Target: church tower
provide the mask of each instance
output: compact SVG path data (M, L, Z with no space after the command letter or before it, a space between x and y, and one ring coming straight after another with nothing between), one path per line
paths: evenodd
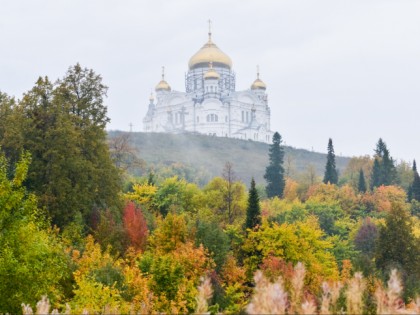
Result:
M216 45L212 38L211 22L209 21L208 40L190 59L188 63L188 71L185 76L185 92L174 91L165 80L164 67L162 71L162 78L155 88L156 94L156 102L151 101L146 116L143 120L145 132L196 133L222 137L228 137L258 141L270 142L272 135L270 128L270 109L267 102L266 85L260 78L259 69L257 69L257 77L249 89L241 91L236 91L236 79L231 58Z

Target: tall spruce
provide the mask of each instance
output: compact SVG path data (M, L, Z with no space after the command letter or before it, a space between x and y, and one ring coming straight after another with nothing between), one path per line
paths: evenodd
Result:
M281 146L282 140L281 135L276 131L273 136L273 141L269 149L269 164L266 169L264 177L267 183L266 189L267 195L269 198L277 196L278 197L282 197L285 185L284 172L283 164L284 156L284 149L282 145Z
M248 205L246 215L245 229L253 229L256 227L261 225L261 211L259 202L259 198L258 191L257 191L254 178L252 178L251 182L251 186L249 192L248 201Z
M412 200L413 199L417 201L420 201L420 177L416 166L416 162L414 159L413 164L413 181L410 187L409 195L409 199Z
M375 158L371 176L371 190L382 185L390 185L395 184L397 178L397 174L395 164L393 159L390 155L390 153L384 141L380 138L376 146L375 153Z
M338 182L338 175L336 167L334 149L331 137L328 142L328 149L327 160L323 182L326 184L328 183L333 184L337 184Z
M359 173L358 190L361 193L365 193L367 190L367 188L364 174L363 169L360 169Z

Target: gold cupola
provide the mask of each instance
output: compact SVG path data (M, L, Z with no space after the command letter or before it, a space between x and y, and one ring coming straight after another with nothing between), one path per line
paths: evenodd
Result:
M229 56L222 52L212 40L211 35L212 35L211 30L211 21L209 21L209 31L208 35L209 37L207 43L195 54L190 58L188 66L190 70L200 67L207 66L209 62L213 62L213 66L222 67L230 69L232 68L232 62Z
M251 86L251 90L266 90L266 85L259 77L259 66L257 66L257 78L253 83Z
M204 78L205 80L210 79L214 79L219 80L220 78L220 77L219 73L213 68L212 64L214 63L210 62L208 71L204 74Z
M167 82L165 81L164 76L164 67L162 67L162 78L160 82L156 85L155 90L158 91L171 91L171 88Z

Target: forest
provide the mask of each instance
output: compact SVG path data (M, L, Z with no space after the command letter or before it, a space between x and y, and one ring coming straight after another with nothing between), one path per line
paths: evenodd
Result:
M241 182L235 171L235 161L226 161L220 174L204 181L181 163L171 165L170 169L148 164L134 147L129 134L122 134L108 139L106 129L108 121L106 102L107 87L94 71L75 64L61 78L54 81L42 76L19 100L0 91L0 313L49 314L143 314L147 313L268 314L420 314L420 179L415 162L395 161L383 139L372 145L374 154L350 158L343 171L338 171L332 138L328 141L323 176L319 175L310 167L291 173L287 170L283 138L276 132L267 152L267 164L263 173L257 176L265 181Z

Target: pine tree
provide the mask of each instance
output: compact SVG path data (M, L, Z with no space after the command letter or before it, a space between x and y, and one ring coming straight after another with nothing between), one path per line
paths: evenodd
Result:
M414 159L413 164L413 170L414 176L413 181L410 187L410 197L409 195L410 200L413 199L417 201L420 201L420 177L416 166L416 162Z
M273 136L273 142L270 146L269 153L269 159L270 163L267 167L264 177L267 182L266 191L269 198L276 196L278 197L282 197L285 185L284 172L283 164L284 154L284 149L281 144L282 140L281 135L276 131Z
M261 213L259 201L258 191L257 191L254 178L252 178L251 182L251 186L249 192L248 201L248 205L246 215L246 219L245 228L248 229L253 229L256 227L261 225Z
M338 174L336 169L335 156L332 140L330 137L328 144L328 149L327 160L323 182L326 184L328 183L333 184L337 184L338 182Z
M381 180L380 176L381 172L380 167L379 158L375 158L372 170L371 180L370 184L371 188L372 191L375 187L379 187L381 184Z
M384 141L380 138L377 144L375 151L375 159L373 168L371 176L371 189L378 187L382 185L391 185L395 183L397 178L397 174L395 165L394 161L390 155L389 151Z
M362 169L360 169L359 173L358 190L361 193L365 193L367 190L365 179L364 173Z

